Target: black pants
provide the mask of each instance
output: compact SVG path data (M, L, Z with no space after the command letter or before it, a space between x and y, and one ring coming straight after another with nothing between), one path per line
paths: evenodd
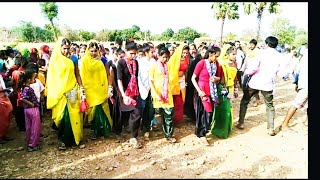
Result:
M242 78L243 72L244 71L239 71L238 69L237 73L236 77L237 77L240 87L243 88Z
M274 129L274 125L275 109L273 103L273 91L261 91L261 93L264 97L264 101L266 105L267 121L268 122L267 126L268 130L270 128ZM247 109L247 107L251 99L251 97L258 93L260 90L253 89L249 87L248 90L243 91L244 93L240 103L239 119L238 123L241 124L243 124Z
M115 129L117 135L121 134L122 130L122 127L127 120L131 133L131 138L135 138L138 136L139 126L140 128L141 113L141 109L137 108L133 109L135 110L127 111L121 111L120 117L118 121L117 120L117 125Z
M142 110L142 131L145 132L149 132L151 127L150 128L152 119L153 120L155 113L155 109L153 107L153 100L151 96L151 92L149 92L148 96L145 100L141 100L145 102L144 106Z
M214 112L206 112L202 103L201 99L197 94L195 98L196 104L195 108L196 110L195 112L196 116L195 133L196 136L199 137L205 137L207 132L210 130L210 126L212 121L213 113Z

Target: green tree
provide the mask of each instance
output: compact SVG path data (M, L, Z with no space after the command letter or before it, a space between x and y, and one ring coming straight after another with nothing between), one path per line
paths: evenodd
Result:
M290 23L288 19L286 18L277 18L272 24L272 34L278 38L279 42L279 44L283 44L281 45L287 44L291 45L294 41L296 34L295 35L296 29L296 27L290 25Z
M203 37L210 37L210 35L206 33L200 33L200 36Z
M57 36L60 36L61 35L61 31L58 25L56 24L54 24L54 29L52 29L52 25L50 24L45 24L44 27L44 29L53 32L51 33L56 32ZM54 37L55 39L55 36Z
M256 40L259 41L260 36L260 32L262 17L263 13L266 8L268 8L269 13L272 14L272 13L276 14L280 13L280 4L277 2L269 2L271 3L263 2L245 2L244 4L243 2L244 8L244 13L248 15L254 13L252 12L257 12L257 29Z
M225 41L228 42L235 42L233 41L237 40L237 35L234 33L230 32L226 34L224 38Z
M61 35L67 38L71 41L79 41L80 39L78 31L73 29L67 25L64 25L61 29Z
M297 30L295 38L293 44L292 42L293 47L297 47L295 48L302 46L304 44L308 44L308 34L305 30L301 29Z
M29 22L21 21L19 26L14 28L14 30L17 34L19 39L23 42L35 42L34 32L35 28L31 22Z
M106 29L102 29L102 30L96 33L96 40L99 41L105 42L108 41L109 37L109 35L110 31Z
M199 38L200 37L200 33L199 33L195 30L189 27L185 27L187 28L180 29L174 34L173 39L176 41L192 41L196 38Z
M58 7L55 2L43 2L45 3L40 3L42 10L42 11L48 19L50 22L52 27L53 33L56 39L58 38L57 33L53 22L54 21L52 20L58 16Z
M159 41L161 39L161 35L157 34L153 34L155 35L151 35L149 40L152 41Z
M213 4L210 8L214 10L214 15L217 20L221 20L221 31L220 29L221 34L220 38L220 42L222 42L223 36L223 29L226 18L227 18L230 20L232 20L239 19L238 6L236 3L232 2L218 2Z
M95 35L94 33L88 31L80 30L79 32L79 36L81 41L88 41L92 39L94 39Z
M139 32L140 31L140 27L136 25L133 25L131 28L131 29L135 34L135 32Z
M174 31L170 28L169 28L161 34L161 40L165 41L169 41L174 35Z

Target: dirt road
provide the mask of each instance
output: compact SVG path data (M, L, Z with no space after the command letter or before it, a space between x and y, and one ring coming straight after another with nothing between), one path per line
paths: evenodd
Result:
M42 143L42 150L33 152L27 152L24 133L17 130L14 120L12 121L9 136L16 139L0 146L0 178L308 178L308 127L303 124L301 118L303 113L299 111L295 115L291 124L293 130L272 137L267 134L265 108L264 104L254 107L250 103L246 119L246 127L243 131L234 128L231 136L227 139L222 139L209 135L208 140L211 146L203 146L193 134L194 130L194 122L189 120L183 126L175 128L174 134L179 143L171 144L164 141L162 131L152 131L150 135L150 142L139 139L144 145L142 149L134 149L128 145L129 134L125 133L121 141L117 141L114 136L93 141L89 139L89 129L85 129L85 148L69 149L62 151L58 150L57 134L51 127L50 113L45 114ZM276 89L274 102L276 110L275 126L279 125L283 119L296 93L291 80L285 81L278 79ZM242 95L234 102L234 110L235 122L238 118L239 104Z

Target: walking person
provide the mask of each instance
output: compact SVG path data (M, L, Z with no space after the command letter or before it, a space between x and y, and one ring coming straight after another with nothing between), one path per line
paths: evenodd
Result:
M256 54L254 65L249 69L247 74L251 76L249 83L248 93L244 93L240 103L239 119L236 127L240 129L244 129L244 121L247 110L248 103L250 102L251 97L260 91L264 97L264 101L266 105L267 120L267 124L268 134L272 136L275 135L274 131L274 127L275 109L273 103L273 98L274 94L273 94L275 87L275 78L280 69L280 65L282 58L281 54L275 49L278 44L278 39L272 36L268 36L265 40L267 47Z
M91 139L94 140L101 136L107 137L111 133L112 125L112 121L110 113L108 101L109 95L108 76L107 78L106 62L101 61L101 48L96 41L90 41L87 49L82 59L80 69L80 73L85 93L86 91L86 99L90 108L86 112L88 117L88 121L91 126Z
M141 59L138 60L139 65L140 69L138 73L138 78L139 92L142 103L142 130L144 134L144 137L147 141L149 138L149 134L151 127L152 121L155 117L155 110L154 110L152 100L150 88L149 73L151 66L152 62L156 62L155 61L152 57L154 48L148 44L144 44L142 48L142 51L144 55Z
M191 80L198 94L195 96L194 105L195 113L196 117L195 134L200 140L204 145L209 145L209 144L206 138L206 133L209 132L213 116L214 107L218 102L217 87L216 83L218 83L222 77L217 74L221 74L222 70L217 61L217 57L219 57L221 51L219 47L214 47L207 51L205 59L200 60L197 64L192 75Z
M276 134L282 131L288 130L289 128L288 124L289 124L292 118L297 110L300 109L304 112L307 111L308 107L308 50L307 48L304 52L302 59L301 57L301 62L299 70L297 71L298 77L296 83L295 89L297 93L297 94L295 98L284 119L280 126L278 126L275 130ZM306 112L306 118L304 122L306 125L308 118L308 112Z
M172 59L168 62L170 55L170 51L165 47L163 47L158 50L158 60L152 64L151 68L149 72L149 77L151 90L151 94L153 99L153 104L154 108L158 108L161 116L162 122L162 127L165 137L168 142L175 143L176 139L173 137L174 127L173 116L174 118L174 105L172 92L173 86L178 84L178 78L171 79L170 73L173 73L172 70L175 71L177 70L175 65L180 63L179 58ZM177 52L178 51L182 52L182 48L178 48Z
M84 89L80 75L78 67L78 60L75 56L71 56L70 48L71 44L70 40L66 38L60 37L54 46L52 54L50 58L50 64L48 68L47 75L46 85L45 87L47 91L47 108L52 110L52 118L54 122L54 126L58 127L58 136L60 143L59 150L66 150L67 146L78 145L83 138L83 127L82 114L84 114L80 112L80 101L84 101L86 98ZM80 93L80 100L78 96Z
M121 94L122 99L120 102L121 117L120 118L121 124L126 121L128 121L131 134L130 143L135 148L141 148L143 145L139 144L137 138L140 125L141 111L141 101L139 97L140 96L138 88L138 81L137 79L139 70L139 66L137 60L133 58L136 56L137 46L135 42L130 42L126 44L126 58L118 60L117 71L118 86ZM119 136L122 130L122 127L118 127L117 133Z

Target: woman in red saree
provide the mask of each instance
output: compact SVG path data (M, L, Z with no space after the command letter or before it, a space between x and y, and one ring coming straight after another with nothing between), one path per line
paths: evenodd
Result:
M184 110L184 106L186 91L186 78L187 70L189 66L189 46L185 45L186 46L183 46L180 57L180 64L178 76L179 78L180 92L177 94L173 96L174 106L174 123L177 124L181 124L183 121ZM181 52L179 51L175 52L177 53Z
M13 139L8 138L6 135L7 135L11 119L12 119L12 113L11 113L13 109L12 105L8 97L5 92L6 92L7 89L6 88L1 74L0 77L0 117L0 144L3 144Z

